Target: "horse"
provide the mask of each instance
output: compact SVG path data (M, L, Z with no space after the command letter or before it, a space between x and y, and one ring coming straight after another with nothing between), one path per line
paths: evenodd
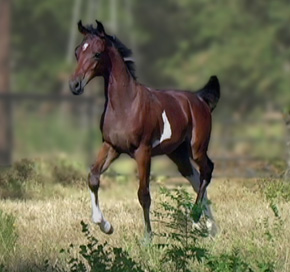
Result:
M204 205L204 214L210 227L214 229L215 223L206 190L211 180L214 165L207 154L211 131L212 123L211 113L218 103L220 96L220 86L217 76L211 76L206 85L197 92L172 90L159 90L147 87L138 82L136 78L132 52L117 37L107 34L102 23L96 20L97 26L90 25L84 26L80 20L78 24L78 30L83 36L83 40L75 50L77 65L76 69L69 81L70 90L75 95L82 94L86 85L95 77L100 76L104 78L104 85L105 105L100 121L100 126L103 142L95 162L91 167L88 177L88 185L91 194L92 210L92 221L98 225L103 233L112 234L114 230L110 222L106 220L100 208L98 194L101 175L107 170L111 163L123 153L127 154L136 161L139 179L138 199L143 210L145 225L145 233L152 235L150 220L150 211L151 199L149 187L150 177L151 157L159 155L166 155L177 167L180 174L188 180L197 194L195 205Z

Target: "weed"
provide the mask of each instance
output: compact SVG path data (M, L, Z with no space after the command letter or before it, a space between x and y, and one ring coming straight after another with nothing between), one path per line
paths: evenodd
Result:
M49 186L51 187L56 184L60 184L64 186L71 185L83 185L86 175L79 165L75 164L64 158L52 158L44 161L25 159L15 162L12 167L5 169L0 169L0 198L21 199L30 199L35 195L43 197L47 196L47 193L50 191Z
M36 175L35 164L34 162L28 159L22 159L14 164L11 168L1 170L0 177L0 183L1 189L0 198L25 198L27 190L28 182L31 180L35 179Z
M260 181L260 185L259 188L262 193L262 194L266 196L267 200L274 201L272 200L279 201L290 201L290 182L286 182L282 180L267 179Z
M35 164L35 162L29 159L23 159L21 160L16 162L13 167L14 168L16 172L18 177L24 181L26 181L35 177L36 173Z
M69 271L74 272L99 271L104 272L108 271L121 272L127 271L138 272L142 272L144 271L139 264L132 259L129 255L128 252L118 247L114 247L110 246L107 242L101 243L91 234L87 224L82 221L81 223L82 227L82 232L86 238L88 242L87 244L83 244L79 246L79 257L70 257L68 261ZM62 253L72 254L72 250L76 247L72 243L67 250L61 250ZM59 271L64 271L59 268L55 268Z
M66 159L58 159L52 164L54 165L52 169L52 177L54 182L59 183L63 185L75 185L80 181L84 181L84 173L75 165L70 162Z
M161 192L167 199L160 203L160 208L154 212L154 216L157 218L157 222L162 225L162 232L154 234L165 239L165 241L157 244L157 247L164 249L164 255L161 260L164 265L171 263L174 267L174 271L190 271L189 268L190 263L195 261L202 262L208 253L208 249L202 248L199 244L199 239L202 237L207 237L208 235L207 229L204 221L201 221L199 228L192 228L193 220L197 214L201 214L203 207L195 205L193 200L189 193L182 189L175 189L171 191L165 188L161 188Z

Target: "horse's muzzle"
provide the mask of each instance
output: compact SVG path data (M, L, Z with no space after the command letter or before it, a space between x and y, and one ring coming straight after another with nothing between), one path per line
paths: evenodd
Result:
M78 80L71 80L69 81L69 85L71 92L75 95L79 95L83 93L84 89L82 85L82 80L76 79Z

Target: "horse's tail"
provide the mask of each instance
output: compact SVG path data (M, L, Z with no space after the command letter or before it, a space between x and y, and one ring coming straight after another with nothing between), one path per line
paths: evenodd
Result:
M211 76L208 82L202 89L197 92L197 95L203 99L209 106L211 110L212 111L213 111L217 104L219 100L220 96L220 85L217 76Z

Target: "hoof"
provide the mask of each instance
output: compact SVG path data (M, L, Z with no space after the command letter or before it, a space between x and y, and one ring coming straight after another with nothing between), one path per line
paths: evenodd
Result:
M106 234L110 235L113 234L114 230L113 226L111 224L111 228L110 229Z
M219 232L218 226L216 225L215 221L213 221L207 220L206 223L207 228L210 236L213 237L217 236L217 235Z
M104 233L109 235L113 233L114 231L114 229L112 225L107 221L100 223L99 225L102 232L104 232Z
M145 231L144 237L139 240L141 245L145 246L146 247L152 244L153 237L153 233L151 231L150 233L146 232Z
M192 228L200 232L206 233L211 237L215 237L218 233L218 228L215 222L209 219L205 219L203 216L198 223L193 222L192 224Z
M146 231L144 236L144 240L145 240L150 243L152 242L153 238L153 233L151 231L149 232Z

